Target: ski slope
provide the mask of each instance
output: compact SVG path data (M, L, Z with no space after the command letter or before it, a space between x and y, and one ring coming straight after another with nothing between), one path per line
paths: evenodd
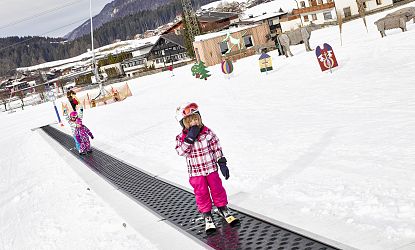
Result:
M128 81L133 96L122 102L85 110L84 122L91 130L95 137L93 145L134 165L179 185L189 187L185 160L175 154L175 137L180 131L180 126L174 118L176 108L181 102L192 101L199 103L202 120L219 136L230 170L230 179L224 182L231 204L359 249L415 249L415 167L415 98L414 74L415 70L415 24L407 22L408 31L390 30L382 39L373 22L390 11L367 17L368 33L360 19L343 24L342 46L337 26L312 32L310 44L314 47L328 42L334 49L339 65L331 74L321 72L314 52L306 52L303 45L292 46L292 58L278 57L275 51L269 53L273 59L274 70L265 74L259 72L258 55L237 61L234 65L235 71L229 80L221 73L219 65L208 68L213 75L206 81L193 78L189 66L175 69L173 78L169 71ZM71 162L65 161L38 132L29 129L56 121L52 103L47 103L10 114L0 113L0 129L2 153L0 157L0 249L65 249L80 247L80 242L86 242L85 249L162 249L162 246L147 238L144 232L121 226L125 220L113 210L114 205L95 193L85 191L86 184L71 168Z

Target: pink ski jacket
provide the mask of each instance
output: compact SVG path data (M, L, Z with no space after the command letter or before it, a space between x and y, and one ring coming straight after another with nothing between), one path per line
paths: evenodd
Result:
M214 134L212 130L204 126L195 141L194 144L190 144L184 141L187 135L188 131L187 129L183 130L180 134L176 136L176 148L177 153L181 156L185 156L188 168L188 172L190 177L195 176L206 176L213 172L218 171L217 162L223 155L222 150L218 137Z

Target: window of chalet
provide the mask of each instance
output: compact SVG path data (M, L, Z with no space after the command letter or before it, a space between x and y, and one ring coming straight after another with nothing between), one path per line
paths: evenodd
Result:
M376 0L376 4L379 5L383 4L382 3L382 1L380 0Z
M301 1L300 4L301 8L305 8L306 6L304 1Z
M351 11L350 7L346 7L348 8L343 8L344 16L344 17L348 18L346 17L351 17Z
M321 5L323 4L323 0L318 0L318 4Z
M309 19L308 15L304 15L306 16L303 16L305 22L308 22L309 20Z
M252 36L250 35L248 36L244 36L243 39L244 43L246 48L249 48L253 46Z
M325 12L324 14L323 12L324 18L324 20L331 20L332 19L332 15L331 12Z
M229 50L227 42L226 41L224 42L219 43L221 54L224 54Z
M316 14L312 14L312 19L313 21L317 20L317 15Z
M367 8L367 6L366 2L363 2L363 7L366 8Z

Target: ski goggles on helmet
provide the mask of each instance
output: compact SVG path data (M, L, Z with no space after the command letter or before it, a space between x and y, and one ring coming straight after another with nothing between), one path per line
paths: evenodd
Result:
M198 112L198 105L195 103L191 103L189 104L183 109L182 113L183 117L185 117L193 114L197 112Z

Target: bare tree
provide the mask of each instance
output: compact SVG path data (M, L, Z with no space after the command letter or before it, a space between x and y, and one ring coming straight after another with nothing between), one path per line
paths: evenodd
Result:
M4 105L4 110L7 111L7 103L9 96L9 91L7 90L0 90L0 106L1 104Z
M356 3L358 7L358 10L359 14L362 19L364 24L367 31L368 32L367 24L365 16L366 16L365 8L365 4L366 0L356 0Z
M23 91L21 90L17 92L17 95L20 100L22 104L21 108L22 108L23 111L24 107L24 98L25 96Z
M337 17L339 29L340 35L341 45L342 47L342 29L343 21L342 14L339 12L335 13L337 14Z
M46 88L44 84L42 84L37 86L36 85L35 89L38 94L39 92L40 97L43 103L45 99L45 96Z

